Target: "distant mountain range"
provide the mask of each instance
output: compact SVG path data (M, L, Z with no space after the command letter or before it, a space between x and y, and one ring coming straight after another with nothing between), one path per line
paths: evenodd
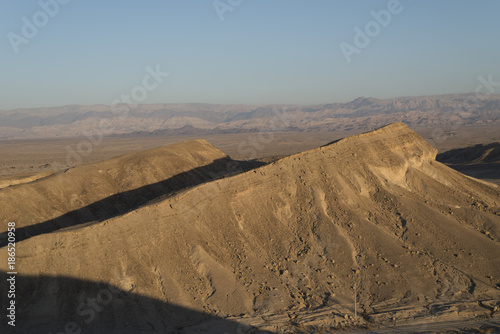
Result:
M432 126L444 126L484 124L500 124L500 95L485 95L479 98L472 94L452 94L448 95L417 97L403 97L384 100L360 97L350 102L315 105L227 105L205 104L169 104L119 105L111 106L101 105L83 106L73 105L60 107L6 110L0 110L0 139L19 139L65 137L76 137L98 131L105 135L210 134L244 132L293 130L297 131L342 130L356 130L367 131L392 122L402 122L408 125L427 127Z

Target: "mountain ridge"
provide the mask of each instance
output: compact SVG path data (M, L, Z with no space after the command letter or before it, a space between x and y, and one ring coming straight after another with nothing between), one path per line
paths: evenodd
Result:
M368 131L388 123L401 122L410 125L452 127L456 125L493 124L500 122L500 95L490 95L479 98L472 94L448 94L436 96L395 98L391 99L358 98L350 102L313 105L241 105L193 104L151 104L137 105L131 108L126 105L118 105L113 108L104 105L86 106L70 106L49 108L19 109L7 111L0 111L0 129L3 133L2 139L46 138L84 136L85 134L101 131L103 135L125 135L156 134L169 131L174 132L186 126L192 126L191 132L210 130L214 133L290 130L306 131L317 130L343 130L352 128L362 131ZM113 126L111 130L100 130L100 121L105 121Z

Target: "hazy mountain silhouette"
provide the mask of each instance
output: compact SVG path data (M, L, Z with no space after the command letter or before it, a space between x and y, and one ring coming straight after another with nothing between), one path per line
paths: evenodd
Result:
M114 130L106 133L108 135L165 135L198 134L203 135L242 132L289 130L299 131L324 130L349 130L368 131L389 123L398 122L427 127L454 127L459 119L460 125L482 125L497 126L500 121L500 96L493 94L478 99L474 94L450 94L434 96L404 97L388 99L380 99L361 97L346 103L334 103L315 105L228 105L206 104L141 104L124 117L109 106L102 105L82 106L69 106L46 108L19 109L7 111L0 110L0 123L1 139L71 137L98 129L100 119L112 122Z

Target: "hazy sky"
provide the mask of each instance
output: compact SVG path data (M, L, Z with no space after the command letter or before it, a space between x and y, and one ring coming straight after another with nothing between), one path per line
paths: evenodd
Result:
M477 77L491 74L500 82L500 1L420 0L402 0L399 5L391 1L277 0L180 0L176 1L160 0L65 0L55 8L52 0L0 1L0 109L52 106L72 104L110 104L123 94L130 94L134 87L142 86L149 66L170 73L155 89L151 78L147 80L150 90L142 103L178 103L191 102L256 104L281 103L306 104L348 101L360 96L383 98L473 91L478 83ZM369 45L361 36L355 42L355 26L364 34L369 28ZM387 13L389 7L393 12L390 18L381 14L378 24L370 11ZM349 64L340 47L341 43L351 51ZM47 3L46 14L42 10L40 3ZM31 24L39 31L29 30Z

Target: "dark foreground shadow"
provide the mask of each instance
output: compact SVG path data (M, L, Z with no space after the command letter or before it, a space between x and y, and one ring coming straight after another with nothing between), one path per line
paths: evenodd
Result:
M168 179L136 189L113 195L79 209L72 211L53 219L43 222L25 227L16 229L16 241L19 242L38 235L53 232L65 228L80 226L90 223L95 223L104 221L130 212L152 202L160 200L172 195L180 191L206 182L236 174L264 165L265 163L258 161L238 161L226 158L219 159L208 165L196 168L176 175ZM5 247L7 243L6 232L0 235L0 247Z
M140 333L215 333L228 334L259 333L272 333L265 331L261 331L237 322L171 304L125 291L106 284L99 284L75 279L60 277L36 277L17 275L15 293L15 328L7 323L12 320L6 316L10 314L8 308L11 300L8 296L9 285L7 279L11 276L1 271L0 278L2 294L0 298L2 311L0 333L7 333L85 334Z

